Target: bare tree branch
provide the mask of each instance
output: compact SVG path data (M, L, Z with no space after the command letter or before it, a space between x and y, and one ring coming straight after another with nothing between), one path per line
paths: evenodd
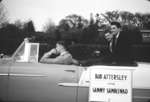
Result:
M3 4L1 3L0 4L0 25L5 22L7 21L7 20L6 13L7 15L6 9L5 9ZM1 2L2 0L0 1Z

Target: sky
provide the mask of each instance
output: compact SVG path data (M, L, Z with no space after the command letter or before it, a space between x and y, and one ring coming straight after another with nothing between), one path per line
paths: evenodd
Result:
M90 17L90 13L93 13L94 16L97 13L103 13L107 11L117 10L122 11L128 11L133 13L137 12L144 13L150 13L150 2L149 2L146 0L3 0L2 2L4 6L7 11L8 19L10 22L14 22L14 21L18 20L22 21L33 20L36 30L37 31L42 31L44 25L50 20L54 22L57 25L61 19L65 18L65 16L72 14L77 14L82 16L87 19L91 18Z

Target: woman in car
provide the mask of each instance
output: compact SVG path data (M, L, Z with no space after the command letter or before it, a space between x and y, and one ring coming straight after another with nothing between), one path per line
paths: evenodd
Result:
M78 61L73 58L72 56L66 49L64 41L58 41L56 44L56 48L51 49L50 51L44 54L40 61L40 62L44 63L55 64L78 64ZM55 57L52 56L56 55L55 56Z

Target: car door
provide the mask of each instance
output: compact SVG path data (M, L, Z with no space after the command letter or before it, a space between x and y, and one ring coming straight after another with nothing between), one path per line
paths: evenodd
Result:
M135 102L150 102L150 82L149 80L150 76L149 72L150 74L150 66L149 68L150 64L148 63L138 63L138 65L139 66L135 67L134 66L132 83L133 84L132 93L132 101ZM84 76L90 76L86 72L87 68L82 68L81 70L81 67L79 72L80 74L79 83L80 83L78 87L78 102L88 102L89 92L89 88L88 84L89 86L88 78ZM121 66L119 66L121 70L122 69ZM110 67L112 66L107 66ZM100 66L101 68L101 65Z
M77 102L77 96L76 98L77 92L77 87L63 87L60 85L58 84L63 83L77 83L78 66L68 65L61 65L51 64L33 63L29 63L21 62L19 63L14 63L10 70L9 87L9 97L8 95L9 102Z
M138 67L137 67L135 71L134 69L133 76L133 102L150 102L150 65L148 61L148 63L144 62L138 62Z
M8 94L8 82L9 78L8 76L9 72L8 74L9 70L9 69L11 65L11 61L6 59L4 60L5 59L0 59L0 101L7 101L8 96L7 98Z

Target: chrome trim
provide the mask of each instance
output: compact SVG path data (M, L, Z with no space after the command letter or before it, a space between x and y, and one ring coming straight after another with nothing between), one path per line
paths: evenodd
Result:
M80 85L77 83L58 83L58 86L67 87L78 87Z
M77 70L73 70L69 69L71 70L63 70L66 72L70 72L75 73L76 71Z
M150 99L150 97L144 96L133 96L133 98L138 99Z
M8 76L8 73L0 73L0 76Z
M150 87L138 87L134 86L131 88L136 89L150 89Z
M9 74L9 76L24 77L47 77L47 75L34 74L11 74L13 73Z

